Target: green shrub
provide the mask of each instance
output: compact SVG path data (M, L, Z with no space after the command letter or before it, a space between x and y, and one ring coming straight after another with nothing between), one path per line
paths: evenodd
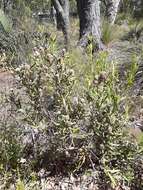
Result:
M113 187L116 187L121 180L129 184L133 178L134 172L132 165L134 158L138 151L138 147L125 133L125 127L127 123L125 116L120 111L120 102L122 99L121 91L117 72L114 63L107 63L106 59L107 55L105 52L101 53L96 60L90 53L87 57L87 64L77 65L73 60L73 55L62 52L60 54L54 53L50 53L50 48L48 49L37 50L36 55L31 57L30 65L23 65L15 70L14 71L19 78L20 82L25 89L29 100L28 107L23 106L21 110L23 114L23 120L32 126L40 130L49 137L54 144L49 151L47 156L52 158L47 165L48 170L51 169L50 164L55 165L56 171L65 173L78 172L82 172L90 168L94 169L98 168L100 182L105 184L106 188L109 184ZM77 91L78 88L81 92Z
M108 22L105 20L102 22L102 40L105 45L107 45L112 42L116 40L118 40L122 37L125 32L126 32L124 28L120 26L120 27L119 29L119 25L113 24L115 25L112 25Z
M107 62L108 53L102 52L95 58L92 54L92 44L87 49L87 56L77 52L65 53L64 49L60 52L57 52L54 38L49 44L49 48L34 48L30 58L29 64L25 64L13 69L14 74L19 83L21 90L25 94L21 100L17 99L17 95L13 92L13 102L17 111L20 115L19 122L25 126L29 126L34 136L34 128L37 132L33 144L30 150L26 149L19 145L21 141L16 137L17 131L12 128L10 133L7 131L5 135L1 137L7 139L1 141L1 145L6 152L4 155L1 151L2 159L2 163L5 168L8 164L11 169L18 168L20 175L25 177L27 172L38 170L44 168L52 175L64 174L67 175L72 173L76 174L85 172L91 170L96 172L97 181L99 188L116 188L121 182L127 186L131 186L135 179L135 166L136 158L141 158L140 154L139 147L126 133L125 127L128 123L124 109L121 113L120 104L123 99L126 100L125 89L121 88L116 68L113 62ZM22 158L26 159L26 166L23 164L19 165L18 160ZM17 104L17 100L20 101L20 106ZM130 80L135 79L130 75ZM135 186L141 187L142 183ZM132 68L133 74L136 68ZM84 55L84 59L79 57Z
M0 153L0 169L2 173L5 172L3 173L10 171L11 169L15 169L16 170L20 159L21 159L22 144L20 142L20 131L15 123L11 124L9 124L5 122L1 121L0 124L0 131L1 129L0 136L0 148L1 146Z
M1 25L0 30L2 30L1 26L2 27L4 28L4 32L10 32L12 28L12 24L11 24L9 19L8 18L0 8L0 23Z

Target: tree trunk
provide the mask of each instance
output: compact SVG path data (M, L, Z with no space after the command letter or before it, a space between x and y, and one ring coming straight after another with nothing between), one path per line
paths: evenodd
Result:
M56 25L58 30L62 30L62 20L60 15L57 11L56 14Z
M65 40L65 44L68 45L69 41L69 29L70 25L69 16L69 0L52 0L54 7L56 11L57 21L57 23L58 27L60 23L60 26L63 32Z
M107 2L106 6L107 4L107 16L109 23L114 24L117 14L120 1L121 0L106 0Z
M90 36L92 39L92 41L96 47L96 48L100 49L102 45L101 41L101 37L100 20L100 11L99 0L76 0L77 2L77 7L79 16L80 24L80 38L79 45L82 47L86 47L90 41Z
M50 12L50 18L52 22L55 26L57 26L56 13L56 11L51 1Z
M52 2L51 5L50 14L51 20L54 24L58 30L62 30L62 22L60 13L55 10L54 5Z

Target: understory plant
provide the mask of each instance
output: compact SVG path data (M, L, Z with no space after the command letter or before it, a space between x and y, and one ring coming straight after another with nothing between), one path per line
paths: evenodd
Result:
M29 63L24 64L16 68L12 68L16 80L17 80L19 89L24 93L21 98L13 93L12 101L15 105L19 120L22 126L27 126L30 132L30 138L23 134L23 138L19 140L24 146L21 151L22 151L20 159L24 159L24 162L20 166L16 160L19 174L22 176L28 166L31 170L38 171L42 168L49 172L49 175L60 175L77 174L91 171L95 172L95 179L100 189L116 188L122 186L131 186L135 178L135 170L134 165L137 159L141 160L141 152L137 143L129 137L125 129L128 122L123 111L121 111L120 106L121 100L127 98L122 96L122 91L117 71L114 62L107 62L107 52L102 52L95 58L92 54L92 44L87 48L87 55L78 54L79 57L74 57L74 53L66 53L65 50L59 51L54 50L55 45L53 40L49 47L33 49L33 53L30 56ZM80 55L85 56L84 63L80 62ZM142 187L142 182L140 182L135 187ZM77 65L76 60L81 64Z
M13 70L18 78L22 88L24 87L26 93L26 97L28 101L28 107L23 102L19 112L23 113L21 120L29 125L31 127L43 132L45 138L47 138L46 143L48 143L48 150L42 145L34 151L34 167L45 167L54 174L63 173L65 174L83 172L89 169L97 170L98 174L97 178L102 185L115 187L120 185L121 181L127 185L129 185L133 179L134 172L132 165L139 148L136 143L129 138L125 131L125 127L127 123L125 116L120 110L120 103L122 98L122 94L118 77L118 73L116 70L114 63L107 63L107 52L100 53L95 59L90 52L93 47L89 47L86 65L79 67L81 75L78 76L76 63L73 64L72 56L63 50L60 52L51 52L50 46L49 48L38 49L34 57L32 54L30 63L23 65ZM35 144L40 146L39 142L35 141ZM24 158L29 159L26 154Z

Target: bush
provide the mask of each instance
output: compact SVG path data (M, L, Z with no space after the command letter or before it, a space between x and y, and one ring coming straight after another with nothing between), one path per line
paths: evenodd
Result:
M114 42L116 40L122 39L121 38L125 32L126 32L124 28L120 26L120 27L119 29L119 25L113 24L115 25L112 25L108 22L105 20L102 22L102 40L105 45L109 45L107 44Z
M118 79L118 73L115 67L114 63L107 63L107 52L100 53L95 59L92 54L92 46L87 47L88 55L84 58L85 63L82 63L82 59L73 52L67 54L64 50L57 52L52 40L48 48L34 48L30 58L29 64L24 64L16 68L13 68L13 72L21 90L24 94L21 99L18 99L17 94L13 93L12 101L15 106L22 132L21 140L16 137L17 131L13 130L5 136L6 141L2 140L1 145L6 152L5 156L1 151L1 157L4 158L7 154L6 161L2 158L2 164L5 166L10 165L10 169L18 168L20 176L26 177L27 172L38 171L43 167L51 175L57 175L62 174L66 175L71 173L78 174L89 170L96 171L96 179L100 189L114 188L123 184L127 186L131 185L135 178L134 172L135 170L133 166L136 161L136 157L140 157L139 151L139 147L126 133L125 127L128 123L124 113L121 112L120 105L122 99L127 99L121 94L124 94ZM24 163L19 163L20 159L24 159ZM78 60L79 66L75 61Z
M18 78L22 88L26 90L26 97L28 101L28 107L22 101L22 106L18 111L23 114L22 117L23 122L32 128L36 128L38 131L34 144L30 150L34 160L32 162L29 152L24 152L26 160L36 168L46 167L52 174L78 172L82 172L86 169L92 168L93 169L98 168L100 182L104 183L108 186L110 184L115 187L120 181L124 179L124 182L129 183L133 177L133 171L132 164L134 157L137 153L138 148L136 144L129 139L125 132L124 128L127 122L124 116L120 111L120 102L122 98L120 86L118 78L118 74L113 63L107 63L106 58L107 57L106 53L101 53L96 60L89 54L86 65L78 66L73 62L73 54L67 54L63 51L59 53L55 52L49 47L49 49L37 49L31 57L30 65L25 64L14 70L14 72ZM81 69L79 77L77 72L76 74L77 68ZM77 88L81 89L78 93Z

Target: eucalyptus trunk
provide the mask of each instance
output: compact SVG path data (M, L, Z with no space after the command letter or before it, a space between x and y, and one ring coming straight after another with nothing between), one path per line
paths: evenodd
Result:
M102 45L101 40L101 36L100 19L100 9L99 0L76 0L77 2L77 7L79 16L80 26L80 38L79 45L82 47L86 47L89 43L91 39L93 43L96 47L96 48L100 49Z
M55 26L57 26L56 13L56 11L51 1L50 14L50 18L52 22Z
M109 22L109 23L114 24L115 22L118 11L120 0L106 0L106 4L107 8L106 6L107 10L107 18Z
M70 25L69 16L69 0L52 0L53 5L56 11L57 21L57 26L61 28L63 32L65 40L65 44L68 45L69 41L69 29Z

